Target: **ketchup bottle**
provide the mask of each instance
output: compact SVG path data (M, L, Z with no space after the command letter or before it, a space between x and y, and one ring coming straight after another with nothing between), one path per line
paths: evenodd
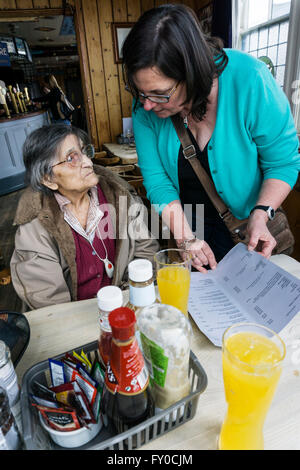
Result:
M155 411L154 401L150 390L149 381L149 374L145 364L144 359L135 336L135 327L136 319L133 310L126 307L122 307L114 310L110 313L108 317L112 332L111 355L107 366L105 378L105 385L102 400L102 414L104 419L104 423L111 432L117 433L121 433L153 416Z

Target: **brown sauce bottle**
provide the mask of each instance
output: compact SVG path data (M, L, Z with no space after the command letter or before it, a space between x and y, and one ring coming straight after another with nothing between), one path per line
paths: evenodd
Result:
M102 414L104 419L104 423L111 432L119 434L141 423L154 415L155 411L155 406L149 384L149 374L135 336L135 326L136 320L134 312L125 306L112 311L109 315L109 321L112 331L111 357L107 365L105 380L105 385L102 400Z

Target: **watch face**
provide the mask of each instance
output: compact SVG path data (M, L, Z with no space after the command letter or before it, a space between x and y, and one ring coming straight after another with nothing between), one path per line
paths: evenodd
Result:
M273 208L271 207L269 207L267 211L268 215L270 220L273 220L275 216L275 212Z

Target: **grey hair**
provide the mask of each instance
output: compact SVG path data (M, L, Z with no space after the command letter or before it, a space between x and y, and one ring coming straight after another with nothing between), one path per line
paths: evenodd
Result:
M23 159L26 170L26 176L25 174L26 183L30 185L34 191L38 191L50 196L53 192L42 183L44 177L47 176L52 177L53 175L52 165L53 165L61 144L68 135L74 135L86 145L91 142L88 136L83 130L64 124L54 124L43 126L35 130L27 136L23 146Z

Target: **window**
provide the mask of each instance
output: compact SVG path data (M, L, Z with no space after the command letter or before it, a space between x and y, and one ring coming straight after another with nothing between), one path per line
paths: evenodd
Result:
M298 133L300 139L300 30L299 26L300 20L300 0L232 0L232 47L242 50L266 62L273 75L288 97Z
M255 57L264 60L282 88L284 84L284 79L286 58L289 26L289 17L291 0L250 0L245 3L244 25L241 25L241 50L249 53Z

